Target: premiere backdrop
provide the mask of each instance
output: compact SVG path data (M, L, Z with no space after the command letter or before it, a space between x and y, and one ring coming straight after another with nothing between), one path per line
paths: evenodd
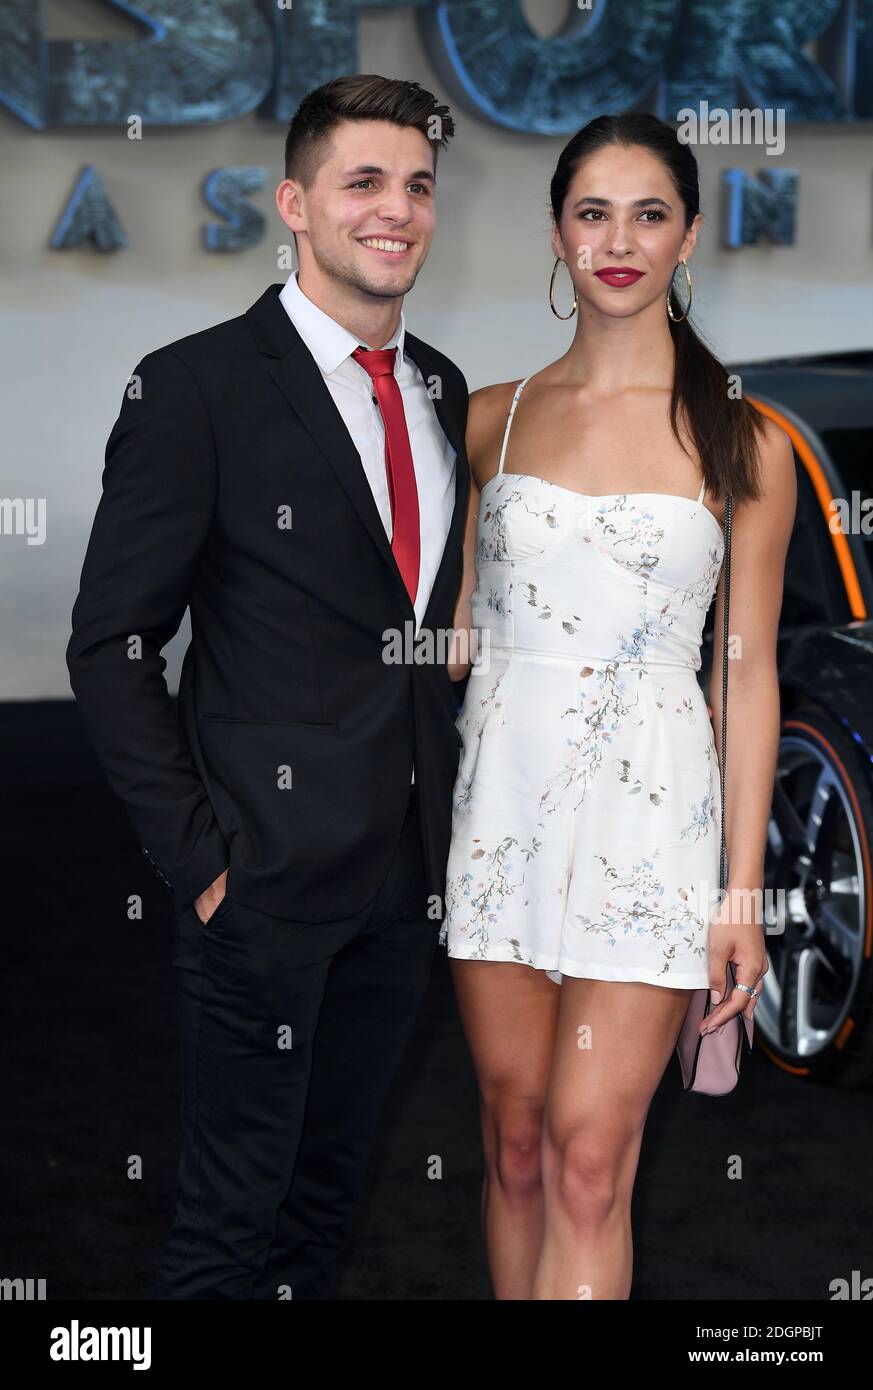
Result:
M72 603L99 492L104 447L130 373L145 352L245 310L270 282L287 278L290 235L273 209L287 121L255 115L176 129L145 124L141 139L129 139L127 126L34 120L40 102L31 82L34 34L19 30L24 6L0 0L0 115L3 447L0 571L4 655L0 668L0 700L70 697L64 655ZM724 361L870 347L873 333L873 130L869 112L873 4L722 0L712 33L721 45L731 25L771 20L798 26L796 54L828 62L829 77L792 98L821 108L827 119L786 121L783 152L770 154L762 143L697 144L705 225L692 262L695 324ZM424 4L361 6L357 16L357 69L418 80L451 104L458 129L438 170L438 229L432 253L405 307L410 328L457 360L472 387L525 375L564 350L574 327L554 320L546 304L550 269L548 182L567 135L512 128L489 114L446 69L445 50L424 21ZM509 15L536 38L553 38L570 21L580 27L648 22L678 36L713 10L703 3L570 4L565 0L503 0L502 5L459 6L471 24ZM227 168L264 170L263 185L244 197L266 219L259 241L241 250L208 250L205 228L220 238L228 223L204 196L208 174ZM143 29L112 4L86 0L37 4L43 39L142 39ZM76 199L90 168L99 177L128 245L102 252L89 235L79 246L53 247L71 235L88 208ZM491 70L491 81L506 80L517 124L547 124L535 89L508 62ZM668 87L646 74L634 105L667 116ZM316 23L356 5L293 0L298 22ZM27 500L45 524L28 536L14 523L14 499ZM167 653L171 690L188 636L187 621ZM766 107L769 94L738 82L734 104ZM129 7L184 17L188 0ZM750 244L726 245L744 216ZM323 74L304 58L293 82ZM469 42L487 47L488 26ZM447 6L432 5L434 24Z

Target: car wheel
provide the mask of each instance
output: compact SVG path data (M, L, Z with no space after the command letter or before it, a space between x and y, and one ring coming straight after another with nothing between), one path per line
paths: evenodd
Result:
M873 841L873 791L869 762L850 733L816 707L802 707L783 720L765 862L765 889L783 891L768 894L767 948L770 965L754 1015L759 1043L772 1060L792 1074L846 1086L861 1086L873 1079L873 883L871 879L871 845Z

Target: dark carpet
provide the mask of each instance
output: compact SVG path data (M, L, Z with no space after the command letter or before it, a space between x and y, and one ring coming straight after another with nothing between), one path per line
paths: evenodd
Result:
M0 1275L46 1278L48 1299L138 1299L144 1297L170 1219L179 1136L179 1078L170 957L172 902L145 862L126 813L105 782L72 700L0 706L5 792L1 842L4 899L2 1169L5 1196ZM682 1094L675 1058L653 1102L644 1139L634 1203L635 1272L633 1299L827 1299L832 1278L871 1275L873 1108L868 1094L811 1085L784 1075L756 1050L736 1094L716 1100ZM455 1006L444 950L438 950L431 988L382 1116L336 1296L348 1300L486 1300L492 1297L479 1228L480 1155L475 1084ZM144 921L128 922L124 902L131 891L143 896ZM742 1159L742 1179L727 1176L734 1155ZM429 1177L435 1155L443 1176Z

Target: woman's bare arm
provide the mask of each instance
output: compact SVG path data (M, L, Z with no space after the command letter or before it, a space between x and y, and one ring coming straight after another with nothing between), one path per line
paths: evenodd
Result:
M739 981L754 984L760 966L766 967L763 919L741 911L741 904L761 901L766 841L780 733L780 703L776 651L786 555L796 512L796 475L791 439L770 420L760 446L762 495L758 500L735 506L732 528L731 584L729 623L729 686L727 704L727 743L725 836L728 864L726 911L714 919L726 924L710 935L711 985L723 988L727 959L735 961ZM710 695L712 705L716 747L721 761L723 577L717 593L714 631L716 635ZM736 993L707 1020L714 1027L750 1003L748 995Z
M476 584L475 559L476 534L480 502L480 490L471 471L469 501L463 545L463 567L461 584L454 615L452 635L449 646L448 674L452 681L461 681L470 669L475 652L473 648L471 597Z
M762 498L736 507L732 527L731 588L729 624L729 691L727 705L727 738L728 750L725 833L732 879L756 884L761 880L779 738L780 716L776 646L783 591L785 560L796 512L796 478L791 440L775 422L768 421L767 435L761 446ZM713 664L712 695L717 749L721 758L722 644L716 641ZM720 635L723 621L723 583L719 583L714 632Z

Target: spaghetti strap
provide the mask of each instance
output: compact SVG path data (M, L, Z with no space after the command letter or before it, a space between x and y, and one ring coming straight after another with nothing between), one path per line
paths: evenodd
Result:
M519 384L514 394L508 415L505 428L497 473L495 476L502 475L511 424L516 407L522 391L529 378L525 378Z
M703 501L706 485L705 479L704 477L697 499L698 504Z

